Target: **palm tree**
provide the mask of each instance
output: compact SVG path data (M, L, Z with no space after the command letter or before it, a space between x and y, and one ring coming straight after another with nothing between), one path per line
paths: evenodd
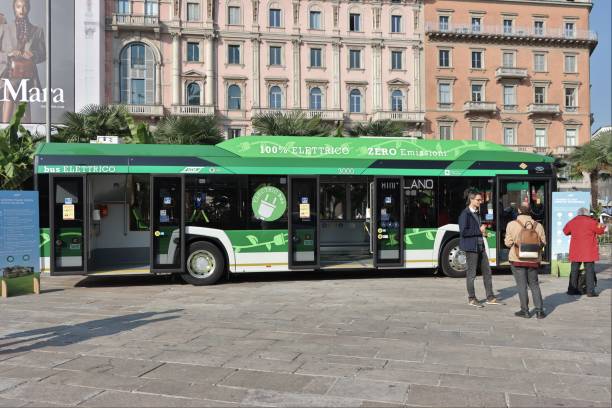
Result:
M287 113L277 112L255 116L252 122L254 130L260 134L266 135L289 136L329 136L333 132L333 127L324 123L319 116L314 116L310 118L306 117L303 112L295 111Z
M109 105L111 106L91 104L86 106L79 112L68 112L64 114L63 120L63 124L58 127L58 141L82 143L86 143L100 135L110 135L124 137L130 136L130 130L126 118L131 117L125 106Z
M21 121L25 113L27 107L26 103L21 103L15 111L8 126L0 131L0 190L14 190L23 188L25 183L33 175L33 161L36 145L42 138L33 135L21 125Z
M591 189L591 199L593 208L597 208L598 190L598 181L601 179L607 179L612 171L612 131L607 131L602 134L588 143L578 147L568 158L571 168L571 174L573 178L578 178L582 177L582 173L588 173L590 177Z
M348 135L352 137L365 136L376 136L399 137L403 136L403 128L399 123L388 120L382 120L374 121L370 120L366 123L360 123L347 130Z
M221 141L223 137L216 117L212 116L167 116L161 119L154 134L158 142L172 144L188 144L192 145L201 144L215 144Z

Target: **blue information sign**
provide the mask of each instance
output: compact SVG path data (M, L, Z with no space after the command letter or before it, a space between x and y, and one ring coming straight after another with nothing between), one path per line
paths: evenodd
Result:
M553 192L552 203L552 219L551 256L551 273L558 276L568 276L570 264L568 258L570 237L563 234L563 228L570 220L576 216L579 208L590 208L591 197L589 192Z
M39 249L40 242L39 233L39 204L37 191L0 191L0 275L3 276L11 271L22 272L26 271L40 273Z

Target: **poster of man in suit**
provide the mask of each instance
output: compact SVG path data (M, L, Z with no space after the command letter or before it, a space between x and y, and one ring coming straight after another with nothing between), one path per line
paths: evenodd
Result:
M74 109L74 0L56 0L52 2L52 37L52 68L51 91L49 95L46 88L45 63L49 52L46 48L45 39L48 34L45 11L45 0L0 0L0 123L8 123L17 105L21 102L28 102L28 108L22 123L44 123L46 102L51 102L52 122L58 122L65 111Z

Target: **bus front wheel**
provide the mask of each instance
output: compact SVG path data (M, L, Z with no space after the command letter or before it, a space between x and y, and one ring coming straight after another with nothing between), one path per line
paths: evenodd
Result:
M217 246L209 242L203 241L193 242L189 247L189 250L186 265L186 272L180 275L187 283L194 285L210 285L216 283L223 275L225 268L225 260L222 253Z
M459 248L459 238L453 238L446 243L443 249L440 260L443 273L447 276L455 278L462 278L466 276L467 264L465 252Z

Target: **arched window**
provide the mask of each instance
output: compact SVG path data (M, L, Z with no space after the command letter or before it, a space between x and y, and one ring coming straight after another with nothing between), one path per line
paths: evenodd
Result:
M143 43L137 42L126 45L120 53L120 75L119 94L120 102L124 104L145 105L153 105L155 98L155 63L153 53L150 47Z
M191 82L187 87L187 104L190 105L200 105L200 101L201 89L199 84L194 82Z
M272 86L269 91L269 108L274 109L281 109L282 107L282 92L280 87L278 86Z
M403 111L403 95L402 91L398 90L394 90L392 93L391 98L391 105L392 111Z
M312 110L321 110L322 108L322 93L320 88L319 87L315 87L310 90L309 101L309 108Z
M239 86L237 85L232 85L228 87L228 109L233 110L240 110L241 108L241 90Z
M350 93L350 112L353 113L360 113L362 110L362 96L361 92L357 89L353 89Z

